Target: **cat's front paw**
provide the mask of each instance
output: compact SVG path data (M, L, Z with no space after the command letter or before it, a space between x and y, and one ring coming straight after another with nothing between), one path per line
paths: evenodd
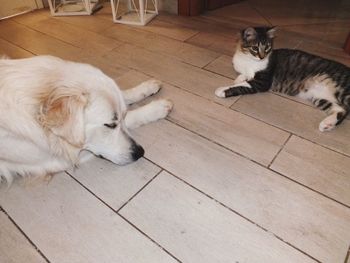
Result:
M221 88L217 88L215 91L215 95L218 97L222 98L226 98L226 94L225 91L229 88L227 87L219 87Z
M327 118L323 120L319 125L319 130L322 132L330 131L334 129L336 125L336 121L333 120L333 118Z

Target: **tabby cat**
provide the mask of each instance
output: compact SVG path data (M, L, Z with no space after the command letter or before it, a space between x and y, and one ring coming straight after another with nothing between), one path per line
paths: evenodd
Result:
M218 88L215 92L216 96L225 98L226 97L265 92L270 90L283 93L292 96L297 96L304 99L312 101L314 105L330 115L322 121L319 126L320 131L328 131L332 129L343 121L350 110L350 68L340 63L319 57L299 50L281 49L277 49L273 50L273 43L275 28L267 27L249 27L241 32L241 38L233 58L234 69L240 74L235 80L232 86Z

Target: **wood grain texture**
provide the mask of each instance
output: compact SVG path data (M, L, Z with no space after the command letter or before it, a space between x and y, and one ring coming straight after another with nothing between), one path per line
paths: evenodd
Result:
M36 250L29 242L25 237L10 220L5 213L0 211L0 262L9 263L24 263L22 262L31 263L42 263L46 262L45 260Z
M29 27L33 29L55 38L83 49L88 50L94 53L94 55L103 54L121 45L121 42L114 39L108 38L102 35L92 32L85 30L81 30L79 27L62 22L56 19L47 18L38 22L29 24Z
M115 25L112 20L112 15L111 10L109 15L107 15L107 19L101 19L98 14L101 10L95 14L91 16L69 16L55 17L56 20L65 22L65 23L73 25L81 28L85 30L88 30L93 32L100 33L107 29L107 28L112 27ZM107 4L106 2L105 5Z
M123 25L116 25L110 28L103 32L104 35L117 40L120 41L135 45L141 48L151 51L155 51L160 54L163 54L171 56L174 58L198 67L203 67L218 57L219 55L218 53L194 46L190 44L168 38L154 33L141 30Z
M151 237L165 245L168 250L177 255L182 262L200 262L207 263L218 262L222 263L237 262L301 262L316 262L282 242L269 233L257 227L236 214L229 211L214 201L163 171L145 190L121 210L121 214L136 225L144 230Z
M98 57L92 56L94 57L80 57L78 61L84 63L86 63L92 65L96 67L102 71L107 75L113 79L115 80L119 77L125 74L130 71L130 69L126 67L119 65L118 64L103 57Z
M230 78L234 80L238 75L238 73L233 69L232 60L232 56L222 55L220 57L213 61L204 68L210 71L224 76Z
M104 57L112 62L117 63L123 66L135 69L155 78L169 83L182 88L198 95L227 106L232 105L235 99L223 99L217 98L214 94L215 89L219 86L227 85L233 82L232 80L215 74L179 61L167 56L152 52L130 45L124 45L108 53L108 54Z
M350 206L350 179L349 175L350 167L350 158L337 153L295 136L292 136L282 151L275 160L271 166L272 169L281 173L303 184L343 203Z
M200 32L191 38L186 41L186 42L196 46L208 49L218 53L223 54L230 56L232 56L235 50L237 40L234 33L232 36L224 36L211 33L207 32Z
M0 40L0 55L5 55L11 58L24 58L33 56L33 54L11 43L5 40L1 39Z
M0 37L28 51L37 55L46 55L48 54L60 57L64 59L76 60L82 57L92 56L91 51L90 53L72 45L34 30L10 20L6 20L1 22L0 27Z
M261 16L257 10L251 8L250 3L246 1L241 1L243 2L231 5L230 5L224 8L217 9L212 11L208 11L205 15L218 20L226 20L243 21L256 24L260 24L265 25L269 23L265 18Z
M314 142L350 156L350 133L348 132L350 128L350 123L347 119L333 131L321 133L318 129L319 123L325 118L325 114L321 111L315 108L310 107L270 93L259 93L261 94L243 96L231 107L236 110L275 126L293 133Z
M149 23L148 23L146 27L139 27L139 29L151 32L180 41L184 41L188 39L198 33L199 31L191 29L187 27L179 27L171 23L160 20L159 20L157 16L156 18Z
M29 25L50 18L48 19L59 21L59 22L78 27L85 31L91 31L97 33L101 32L107 28L115 25L112 20L112 12L110 7L110 3L105 1L103 9L96 13L92 15L88 16L83 15L81 16L51 16L49 9L43 9L37 10L33 12L18 16L14 17L12 20L25 25ZM108 13L107 17L104 16Z
M146 157L205 193L214 198L255 223L322 262L342 262L344 254L347 250L350 237L350 210L345 207L330 200L248 160L218 146L194 134L166 121L161 121L149 126L145 126L136 131L138 141L145 147Z
M117 210L123 205L147 183L160 171L160 168L143 159L127 166L118 166L108 161L97 158L94 158L79 166L79 169L69 171L70 174L92 192L98 196L111 207L116 210Z
M54 177L48 185L27 186L26 188L13 186L8 192L0 192L0 202L2 206L45 255L50 262L128 262L132 263L139 262L157 262L161 263L166 262L172 263L177 262L160 248L136 230L129 224L92 195L66 174L59 174Z

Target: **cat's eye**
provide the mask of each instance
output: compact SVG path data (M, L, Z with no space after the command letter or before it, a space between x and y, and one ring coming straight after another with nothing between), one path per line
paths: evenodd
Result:
M253 50L251 51L258 52L258 47L254 46L250 48Z
M106 123L103 125L111 129L115 129L117 127L117 123Z

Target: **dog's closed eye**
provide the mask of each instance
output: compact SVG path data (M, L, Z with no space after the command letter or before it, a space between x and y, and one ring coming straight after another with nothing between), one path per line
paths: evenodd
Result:
M111 124L106 123L106 124L103 125L111 129L115 129L117 126L117 124L115 123L109 123Z

